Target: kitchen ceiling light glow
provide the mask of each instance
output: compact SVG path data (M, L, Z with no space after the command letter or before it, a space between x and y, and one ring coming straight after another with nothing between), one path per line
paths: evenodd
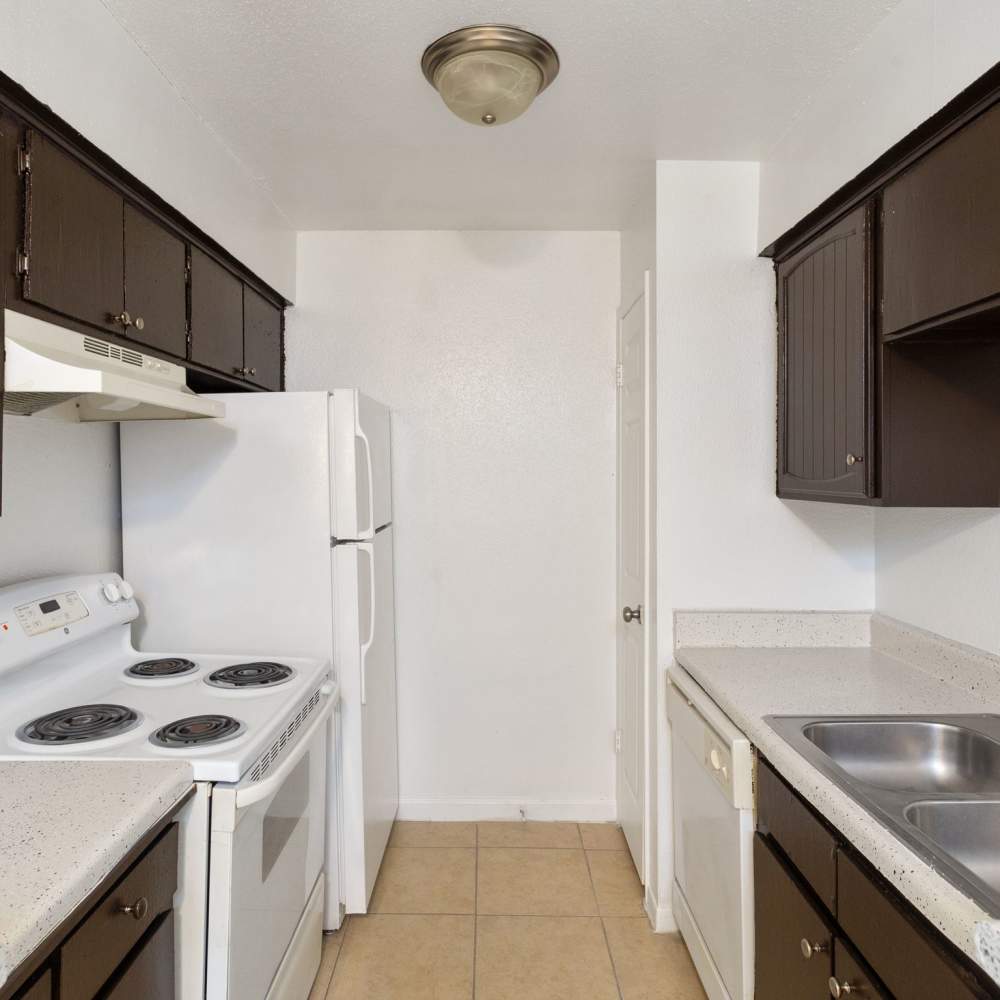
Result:
M452 112L469 123L490 126L508 123L523 114L535 99L555 78L559 70L559 60L556 51L545 39L519 28L502 25L477 25L456 30L434 41L424 52L421 64L425 76Z

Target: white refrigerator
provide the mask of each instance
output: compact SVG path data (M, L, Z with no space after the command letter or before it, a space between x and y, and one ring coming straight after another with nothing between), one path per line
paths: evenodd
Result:
M330 728L335 766L329 768L326 929L339 927L343 913L365 913L398 807L398 772L389 409L353 389L328 392L224 394L226 417L209 421L135 422L121 425L123 573L135 589L142 611L135 633L140 648L262 654L269 650L330 659L341 688L341 707Z

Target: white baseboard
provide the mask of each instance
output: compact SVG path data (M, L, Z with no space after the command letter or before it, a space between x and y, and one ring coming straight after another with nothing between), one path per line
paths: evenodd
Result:
M522 819L548 821L593 822L611 822L617 817L615 801L595 801L569 802L511 799L400 798L397 817L401 820L455 821L517 820Z
M645 910L655 933L672 933L678 931L678 927L672 906L668 903L660 904L651 886L647 884L644 901Z

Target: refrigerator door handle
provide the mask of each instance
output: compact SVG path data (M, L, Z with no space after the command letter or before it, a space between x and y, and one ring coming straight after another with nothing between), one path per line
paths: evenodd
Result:
M359 525L359 531L362 537L373 537L375 529L374 492L372 455L370 442L361 425L359 415L356 414L355 423L355 436L363 443L367 473L368 529L362 532Z
M369 618L367 638L361 645L360 656L360 684L361 704L366 705L366 682L367 654L374 640L375 632L376 598L375 573L375 560L374 545L370 543L358 543L358 550L367 556L369 563Z

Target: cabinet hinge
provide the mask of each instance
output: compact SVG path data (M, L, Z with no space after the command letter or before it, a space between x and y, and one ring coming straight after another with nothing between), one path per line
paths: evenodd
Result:
M31 172L31 153L25 146L19 146L17 150L17 167L19 175L23 175Z
M616 366L616 371L615 380L616 388L620 389L623 385L624 379L624 367L622 363L618 363Z
M29 258L28 254L24 252L23 248L19 247L16 253L16 274L19 276L27 276L29 269Z
M614 735L614 745L615 753L620 753L622 748L622 729L616 729Z

